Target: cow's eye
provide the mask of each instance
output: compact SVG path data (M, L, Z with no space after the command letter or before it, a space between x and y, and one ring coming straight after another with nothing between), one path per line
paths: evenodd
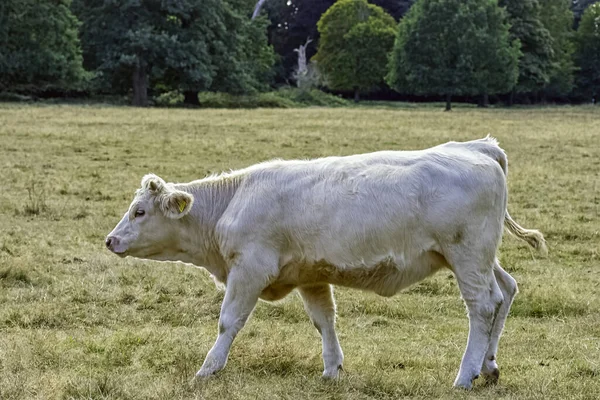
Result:
M138 209L137 211L136 209L135 215L136 217L140 217L144 215L145 215L145 211L140 209Z

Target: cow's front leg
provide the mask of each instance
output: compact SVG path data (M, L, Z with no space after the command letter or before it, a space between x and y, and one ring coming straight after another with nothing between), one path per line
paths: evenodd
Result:
M227 279L226 291L221 309L219 323L219 332L217 340L207 355L201 369L196 373L196 377L206 377L214 374L223 368L226 363L232 343L238 333L243 327L254 308L257 302L265 282L260 276L251 276L250 271L237 268L231 271Z
M305 308L312 322L322 337L323 360L325 369L324 368L323 378L337 378L343 362L343 354L335 330L335 304L331 286L327 284L305 286L298 289L303 300Z

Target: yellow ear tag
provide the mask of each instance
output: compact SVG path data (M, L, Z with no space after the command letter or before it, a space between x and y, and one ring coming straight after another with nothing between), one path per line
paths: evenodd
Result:
M179 212L182 213L186 206L186 201L182 201L184 200L178 202L179 209Z

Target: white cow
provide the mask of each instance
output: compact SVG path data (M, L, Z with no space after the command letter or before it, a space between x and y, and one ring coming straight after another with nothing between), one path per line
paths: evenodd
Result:
M205 267L226 289L220 316L218 337L196 376L203 377L214 374L225 366L232 342L247 320L259 298L271 301L282 299L294 289L299 291L311 320L322 336L324 377L335 378L342 366L343 356L334 327L336 314L331 284L372 291L388 297L443 268L453 270L468 311L470 327L467 345L454 386L469 388L480 373L494 383L499 377L496 355L499 339L517 287L515 280L501 268L496 256L504 227L542 252L547 250L541 232L522 228L509 215L507 209L507 158L496 140L489 137L463 143L451 142L421 151L386 151L352 156L290 161L277 160L258 164L248 168L183 184L167 183L156 175L145 175L128 211L106 239L106 246L117 255L164 261L180 261Z

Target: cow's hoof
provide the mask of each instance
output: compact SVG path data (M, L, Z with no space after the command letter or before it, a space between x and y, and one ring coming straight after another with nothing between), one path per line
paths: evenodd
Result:
M454 383L453 387L456 389L470 391L472 388L472 383Z
M204 380L213 377L219 371L215 371L206 369L200 369L195 375L195 379L198 380Z
M338 379L340 375L340 371L344 371L342 365L340 365L334 368L328 369L326 369L323 373L322 378L328 380L334 380Z
M463 378L461 379L457 378L457 379L454 383L454 388L466 390L470 390L472 389L473 381L478 378L478 374L472 378Z
M196 387L203 384L205 382L215 376L215 374L208 374L202 373L198 371L189 383L191 387Z
M494 369L488 372L483 372L482 375L484 377L486 384L490 385L494 385L497 384L499 379L500 373L498 368L494 368Z

